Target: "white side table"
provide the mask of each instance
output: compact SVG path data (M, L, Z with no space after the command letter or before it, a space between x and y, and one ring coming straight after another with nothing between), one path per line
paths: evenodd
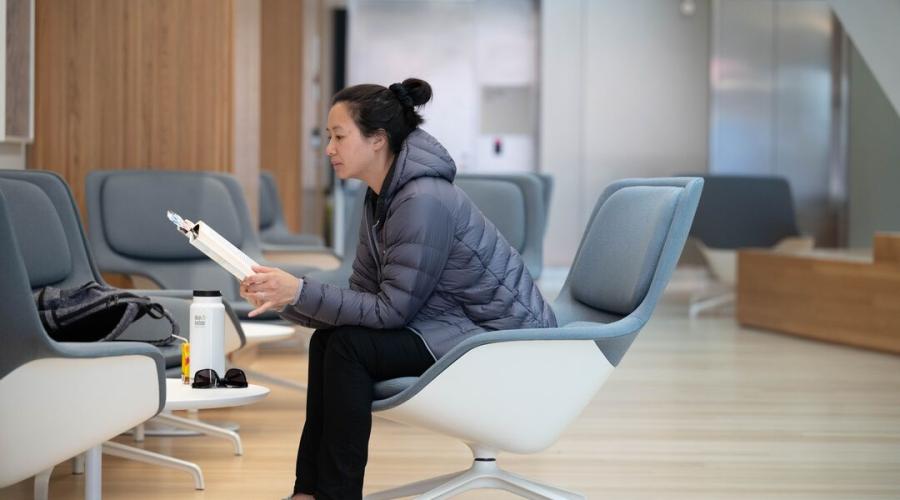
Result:
M211 436L223 437L231 441L235 450L235 455L242 455L243 451L240 436L235 432L198 421L172 415L170 412L176 410L209 409L242 406L256 402L266 397L270 392L268 388L251 384L246 388L230 388L194 389L182 383L181 379L166 379L166 403L163 411L154 418L178 428L187 429ZM109 441L103 444L103 452L111 455L185 471L193 475L196 489L201 490L205 487L201 469L196 464L164 455Z
M247 346L252 346L258 344L283 340L289 338L295 334L296 330L294 327L286 325L261 322L257 321L241 321L241 327L244 333Z

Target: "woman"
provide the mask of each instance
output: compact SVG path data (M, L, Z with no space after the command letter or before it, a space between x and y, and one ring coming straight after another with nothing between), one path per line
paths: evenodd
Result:
M468 335L493 330L557 326L555 316L533 282L519 255L460 189L453 185L456 166L443 146L418 126L424 121L415 109L431 99L431 87L423 80L409 79L386 88L379 85L356 85L336 93L328 118L329 143L326 150L336 174L342 179L357 178L369 185L349 290L292 275L278 269L260 267L241 283L241 295L256 307L251 316L269 309L279 309L283 318L316 329L310 344L307 412L298 452L294 498L361 498L371 424L371 409L374 382L404 376L418 376Z

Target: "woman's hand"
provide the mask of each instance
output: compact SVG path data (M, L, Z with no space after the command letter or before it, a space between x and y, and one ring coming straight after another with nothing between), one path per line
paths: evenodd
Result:
M300 285L301 280L280 269L263 266L253 266L252 270L256 273L248 276L240 284L240 295L256 308L249 313L249 317L254 317L270 309L279 310L293 301Z

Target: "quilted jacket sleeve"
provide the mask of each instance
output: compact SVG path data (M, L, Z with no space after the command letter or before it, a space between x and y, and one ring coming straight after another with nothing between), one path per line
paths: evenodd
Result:
M372 292L377 290L376 268L372 257L365 242L367 227L365 217L360 223L360 238L357 246L355 259L352 264L352 273L349 279L349 286L351 290ZM289 305L280 312L282 318L305 327L316 329L334 327L336 325L315 320L303 314L296 308ZM311 279L304 277L304 284Z
M285 309L285 317L296 314L318 323L334 326L362 326L377 329L394 329L403 327L413 318L433 291L446 264L455 232L454 220L448 209L437 199L424 193L416 196L395 200L386 219L381 241L376 243L381 263L381 279L373 291L364 290L366 282L377 269L368 270L361 260L359 269L355 268L350 290L306 278L297 303ZM363 243L364 251L369 252L368 246ZM372 257L362 257L373 262Z

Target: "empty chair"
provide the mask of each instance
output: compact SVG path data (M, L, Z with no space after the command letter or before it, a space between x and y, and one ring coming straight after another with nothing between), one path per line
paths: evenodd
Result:
M546 223L545 186L535 174L525 173L514 174L458 174L453 182L466 193L488 220L492 222L506 239L520 254L533 278L538 279L542 273L543 255L543 239Z
M270 172L261 172L259 182L259 234L263 250L302 251L321 251L324 247L324 241L320 236L312 234L302 234L292 233L288 228L284 219L283 209L275 180Z
M59 343L49 338L42 327L32 294L32 288L57 283L72 272L72 260L55 258L49 253L20 251L20 243L40 239L55 246L53 255L76 255L84 249L69 247L64 227L52 211L29 205L26 197L32 194L30 185L22 183L14 190L0 189L0 295L0 394L5 409L0 414L3 437L0 441L0 488L37 474L34 496L45 499L47 480L54 465L87 451L85 470L85 499L96 500L101 497L101 446L103 442L147 420L161 411L165 402L165 369L163 355L153 346L137 342ZM16 211L14 224L10 213Z
M790 185L784 177L769 176L706 175L704 190L690 234L704 258L712 275L720 285L709 292L692 298L689 312L692 317L705 310L732 303L735 299L734 289L736 285L737 250L741 248L770 248L788 252L800 252L812 249L815 240L811 237L801 236L797 227Z
M299 277L315 268L269 263L263 258L258 236L252 223L240 186L234 178L228 175L204 172L134 170L130 171L95 171L87 176L87 186L89 239L99 267L102 271L145 276L165 289L203 289L220 290L240 317L244 318L254 308L239 296L239 281L190 244L165 217L166 210L170 209L193 221L202 220L259 264L278 266ZM254 319L277 319L276 313L269 311Z
M376 384L373 411L383 418L421 427L460 439L472 449L474 461L469 469L367 496L368 500L379 500L415 495L422 499L445 498L476 488L501 488L529 498L581 498L576 494L534 482L501 470L496 461L498 452L534 453L549 447L589 403L651 316L683 249L704 182L699 178L621 180L608 187L597 202L571 269L554 308L561 327L490 332L474 335L454 348L421 376L393 379Z

